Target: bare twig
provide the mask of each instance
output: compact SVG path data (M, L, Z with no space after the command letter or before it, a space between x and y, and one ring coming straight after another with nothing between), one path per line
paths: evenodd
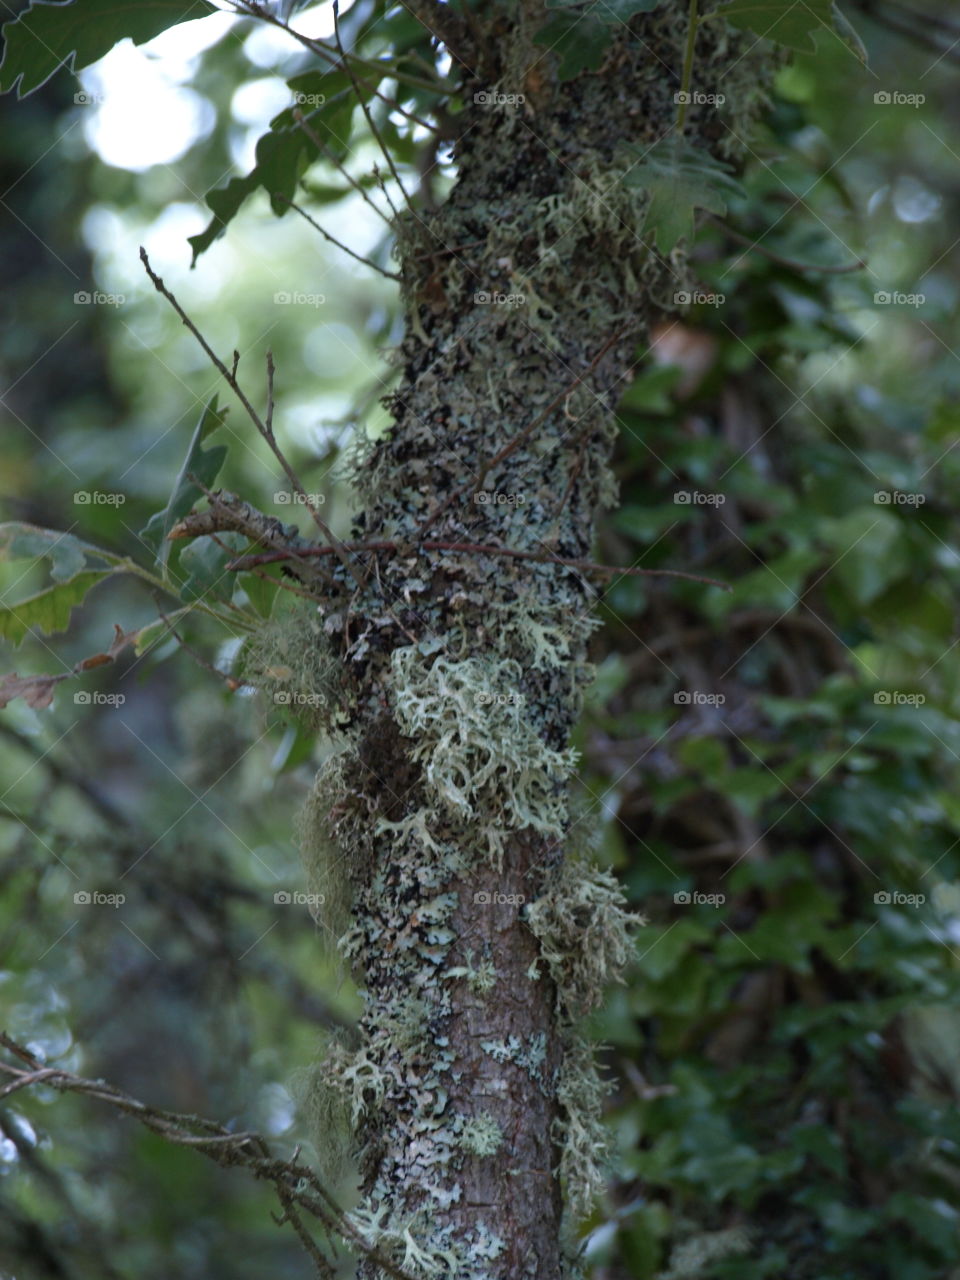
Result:
M309 1166L299 1163L299 1147L288 1162L275 1158L263 1136L253 1132L235 1133L205 1117L171 1112L142 1102L105 1081L88 1079L46 1064L4 1032L0 1031L0 1044L25 1066L0 1061L0 1071L11 1079L0 1091L0 1098L42 1083L61 1092L72 1092L95 1098L134 1118L170 1143L198 1150L223 1167L239 1167L272 1184L287 1216L306 1248L303 1223L297 1227L289 1216L290 1209L308 1211L329 1231L336 1233L396 1280L414 1280L403 1269L367 1241ZM324 1280L331 1271L319 1269L317 1245L308 1250ZM324 1266L330 1266L320 1253Z
M145 249L140 246L140 257L146 271L154 286L167 300L196 339L210 360L239 400L253 423L268 445L287 476L293 489L301 496L315 523L334 548L346 571L356 579L357 575L339 540L309 502L302 484L277 443L272 428L272 422L268 425L253 406L239 384L235 375L238 360L235 353L233 371L228 370L160 277L152 269ZM267 412L272 420L272 400ZM272 395L272 372L269 389Z
M281 196L282 201L292 208L328 241L346 253L357 261L369 267L391 281L400 281L402 277L397 273L388 271L371 260L357 253L347 245L337 239L328 232L305 210L293 201Z
M730 590L730 585L720 580L681 571L662 569L647 569L636 566L605 565L594 562L562 557L548 552L542 553L490 544L441 540L424 540L418 545L424 550L435 550L508 557L537 563L554 564L584 572L614 577L619 575L680 578ZM228 570L245 571L254 566L279 562L289 557L284 550L257 555L240 557L226 565ZM403 552L407 549L392 540L343 544L353 554L385 552L392 553ZM334 547L307 547L298 553L306 557L322 556L334 554Z
M337 158L329 147L309 124L305 116L298 108L294 108L293 117L299 127L315 146L320 154L327 158L368 205L385 223L392 231L393 225L390 218L377 206L363 187Z
M336 45L341 57L343 66L354 88L368 126L409 209L413 211L410 198L401 180L390 150L385 144L366 101L345 51L341 40L339 18L339 0L333 0L333 14ZM396 217L397 213L384 184L382 189Z

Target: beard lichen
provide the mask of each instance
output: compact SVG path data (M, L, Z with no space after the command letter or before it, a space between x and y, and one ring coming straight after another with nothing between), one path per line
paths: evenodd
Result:
M477 820L475 838L493 864L502 866L502 828L515 831L528 828L559 839L566 817L565 783L574 769L577 755L572 749L560 752L548 748L524 715L525 696L521 690L522 669L517 661L476 657L453 661L439 655L426 664L415 645L394 650L391 658L396 717L404 734L415 741L410 751L411 759L422 765L425 789L442 811L454 819Z

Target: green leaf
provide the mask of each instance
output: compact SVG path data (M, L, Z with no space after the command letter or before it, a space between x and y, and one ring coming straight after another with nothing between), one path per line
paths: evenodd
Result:
M560 58L557 74L560 82L570 81L585 70L596 71L600 67L614 34L609 27L591 16L581 17L569 12L562 12L554 15L534 36L535 43L546 47Z
M350 76L343 69L324 72L311 71L287 81L293 104L272 119L270 131L258 140L255 150L255 167L244 177L234 177L225 186L209 190L205 200L215 217L202 232L188 239L194 253L191 265L221 235L246 199L258 189L263 189L270 198L272 210L278 217L287 212L303 174L311 162L326 154L342 162L349 152L353 113L358 101ZM384 72L364 69L359 74L358 83L364 101L372 97ZM298 115L306 122L310 131L323 147L323 152L318 151L317 144L299 124ZM344 186L342 194L348 194L350 189Z
M0 69L0 94L16 88L20 99L43 85L61 66L68 65L76 71L98 60L126 37L141 45L167 29L188 20L201 18L218 11L208 0L78 0L67 3L52 3L48 0L34 0L17 18L2 27L5 47Z
M240 533L220 533L216 539L206 536L195 539L184 550L180 559L180 567L190 575L181 589L181 598L185 600L195 599L210 595L229 600L234 590L234 574L225 570L226 564L249 545L249 540Z
M222 426L228 409L218 407L218 398L215 394L205 407L191 440L186 459L183 464L166 507L153 515L140 535L155 550L158 565L165 566L169 558L170 546L167 536L177 521L187 514L203 494L203 489L187 478L190 472L207 488L211 489L228 450L224 445L205 450L201 447L204 440Z
M0 560L49 558L51 562L51 577L57 582L69 580L86 566L87 549L78 539L67 533L22 523L11 522L0 524Z
M88 570L12 605L0 607L0 636L17 646L32 628L36 628L43 636L65 631L69 625L73 608L80 604L89 590L115 571L109 570Z
M825 30L835 35L862 61L866 62L866 54L862 44L849 22L831 0L735 0L731 5L719 11L732 25L801 52L813 52L816 47L814 37Z
M625 23L638 14L652 12L660 6L662 0L572 0L547 0L547 10L565 10L578 15L596 19L608 26L613 26Z
M668 255L680 239L692 240L695 227L694 210L701 207L719 215L725 213L727 196L742 193L740 186L730 175L729 166L698 150L682 139L676 137L663 140L648 151L642 161L627 173L624 180L627 186L648 191L649 202L642 230L654 233L659 252Z

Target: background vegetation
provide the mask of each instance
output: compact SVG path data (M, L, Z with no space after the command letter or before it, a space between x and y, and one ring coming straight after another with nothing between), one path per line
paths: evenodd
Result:
M594 1021L612 1080L608 1116L614 1138L608 1197L586 1228L596 1276L939 1280L960 1275L958 1073L960 654L957 638L958 521L957 188L955 59L864 17L869 71L828 39L781 72L774 112L724 221L761 250L747 251L714 221L697 241L702 303L665 301L659 342L620 406L622 505L602 533L599 559L702 572L732 582L733 591L624 577L604 593L592 699L580 730L583 830L647 916L630 979ZM280 708L223 679L239 639L194 613L170 635L62 685L48 710L12 701L0 718L0 1025L49 1059L159 1104L262 1130L288 1148L308 1139L293 1100L325 1030L356 1016L355 994L324 958L305 907L275 898L304 887L291 824L323 751ZM336 530L347 529L343 458L357 421L380 424L397 318L393 286L320 239L294 212L275 220L261 192L191 270L187 238L207 225L202 193L247 166L278 89L308 62L296 46L211 17L208 48L153 55L192 112L193 146L152 164L146 142L159 99L123 100L106 71L57 77L24 103L0 97L0 252L9 265L3 338L3 518L59 528L150 565L142 529L167 499L216 375L139 270L139 243L220 352L238 348L253 380L269 346L278 361L277 434ZM88 1101L37 1090L0 1108L0 1276L251 1278L311 1273L295 1237L272 1224L270 1191L164 1143ZM7 648L3 670L54 674L109 646L114 622L128 632L178 605L140 581L114 578L97 588L64 637ZM221 438L231 444L221 481L289 522L277 466L234 411ZM323 213L327 228L389 268L377 220L354 198ZM108 111L141 112L145 162L109 163ZM0 564L3 603L13 605L45 584L47 567L14 558ZM77 893L124 894L122 906L83 904ZM124 297L116 306L74 300L95 291ZM310 208L324 211L325 187L315 178ZM177 562L181 580L205 567Z

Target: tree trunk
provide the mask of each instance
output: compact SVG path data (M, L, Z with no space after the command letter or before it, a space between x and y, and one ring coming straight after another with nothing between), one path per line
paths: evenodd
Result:
M345 642L351 693L350 745L319 774L304 843L325 884L342 858L353 885L352 919L339 947L354 967L365 998L361 1048L331 1053L320 1090L343 1096L359 1131L364 1204L353 1216L368 1238L412 1273L553 1280L568 1272L564 1239L599 1187L601 1085L575 1024L626 958L631 923L613 879L573 858L568 789L576 765L567 743L590 672L586 652L596 591L579 569L472 550L426 549L427 540L588 558L597 514L616 499L608 461L617 426L614 411L637 347L659 306L688 283L678 251L665 261L642 233L644 196L621 181L648 148L673 127L687 25L687 4L672 0L659 12L614 25L601 68L561 81L557 55L533 41L551 15L540 0L485 5L473 28L463 114L458 117L458 183L439 210L401 213L397 233L408 323L390 433L372 446L357 473L365 505L355 536L398 544L396 554L357 563L359 586L342 570L343 602L324 627ZM761 96L763 59L738 64L733 134L710 109L691 111L687 138L728 156ZM718 77L748 49L716 23L698 38L700 84Z

